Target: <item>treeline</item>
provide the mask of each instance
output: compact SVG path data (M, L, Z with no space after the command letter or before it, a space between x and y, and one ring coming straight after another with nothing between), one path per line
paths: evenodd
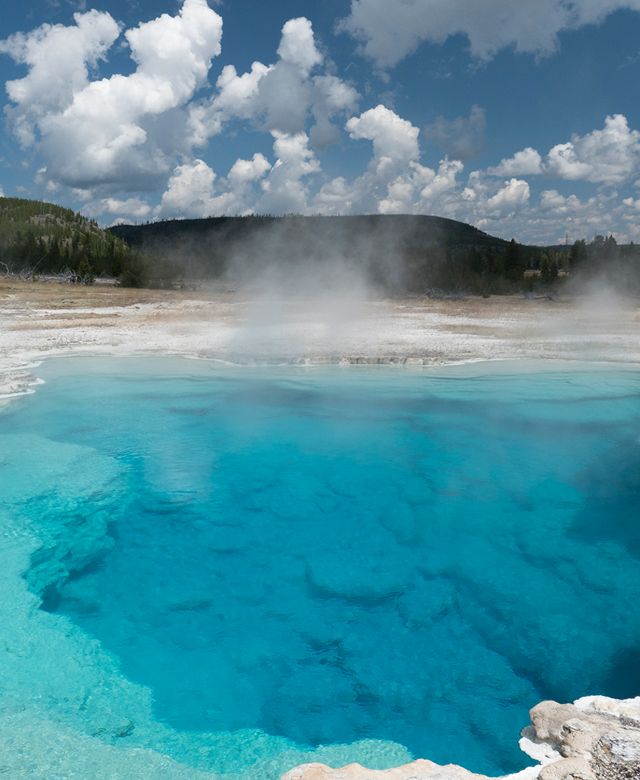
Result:
M603 284L618 290L635 295L640 294L640 246L633 243L626 245L618 245L614 237L610 236L597 235L592 242L588 243L583 240L577 241L570 247L569 258L569 266L574 277L586 283Z
M163 221L141 225L122 225L103 231L96 222L52 203L0 197L0 271L34 277L55 274L90 284L98 276L116 277L122 285L175 288L218 279L233 287L265 281L286 286L290 279L331 277L331 273L353 272L383 295L551 293L560 289L577 290L584 284L604 284L630 294L640 294L640 247L633 245L619 246L613 237L597 236L592 242L578 241L571 246L532 247L496 238L462 222L436 217L412 215L371 215L340 217L262 216Z
M537 247L521 245L512 240L506 248L469 248L441 250L438 258L425 252L415 267L412 277L418 288L429 284L447 291L467 292L477 294L536 293L549 293L561 291L579 292L586 287L603 286L626 294L640 295L640 245L618 245L614 237L598 235L589 243L581 239L570 246Z
M149 260L149 279L158 286L173 286L181 280L222 280L231 285L252 283L267 275L285 284L288 278L344 270L355 272L373 287L388 295L422 291L435 285L453 286L446 267L450 260L456 280L460 275L459 264L469 252L495 257L498 263L509 247L508 242L489 235L467 224L440 217L405 215L370 215L335 217L308 217L290 215L283 217L259 216L160 221L143 225L120 225L110 229L113 233L144 253Z
M78 281L90 283L99 275L118 278L125 284L142 285L148 281L146 274L147 261L123 241L112 234L101 229L97 223L67 209L45 202L0 197L0 272L21 274L32 277L50 275L66 274Z
M191 220L179 220L113 227L112 232L143 252L147 260L147 281L158 286L176 286L183 281L224 280L232 285L258 279L276 269L280 280L305 270L330 269L340 264L364 277L371 286L386 294L475 294L552 293L563 289L576 290L595 279L628 293L640 293L640 248L633 245L618 246L613 237L598 236L589 244L581 240L572 245L530 246L495 238L467 224L437 217L400 215L342 217L228 217Z
M432 290L437 292L485 295L543 291L548 291L569 275L568 251L561 249L524 246L513 240L505 245L492 246L434 247L414 250L407 258L407 271L406 276L408 292L417 293Z

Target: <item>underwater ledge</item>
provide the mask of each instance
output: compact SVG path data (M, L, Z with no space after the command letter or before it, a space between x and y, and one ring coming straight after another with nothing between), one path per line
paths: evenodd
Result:
M517 773L504 776L501 780L631 780L640 779L640 697L622 700L599 696L580 698L572 704L561 704L551 701L541 702L530 711L531 725L523 730L520 745L523 752L539 762L537 766L527 768ZM375 771L353 764L337 769L316 763L298 767L283 775L281 780L486 780L486 775L478 775L456 765L440 766L428 760L420 759L407 765L388 770Z

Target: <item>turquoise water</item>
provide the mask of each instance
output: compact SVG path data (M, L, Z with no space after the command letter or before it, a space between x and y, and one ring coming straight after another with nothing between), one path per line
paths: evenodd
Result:
M34 555L25 576L47 612L65 616L110 654L125 679L151 689L154 719L181 738L159 745L165 753L200 768L244 775L258 758L271 757L272 778L291 766L284 750L379 739L379 748L366 748L370 765L387 766L398 756L384 746L398 742L412 754L490 774L516 771L527 763L516 744L530 707L545 697L567 702L585 694L640 695L640 372L582 366L543 371L540 364L474 366L447 370L232 369L185 360L53 360L39 371L48 383L0 416L0 452L18 454L36 434L51 447L77 445L111 470L106 488L74 495L74 469L62 478L66 490L42 495L31 469L11 476L26 483L13 508L48 542ZM154 739L127 725L118 735L118 745L151 744ZM223 735L240 730L253 734L245 749L225 750ZM218 751L198 752L199 733L221 734ZM362 756L355 749L340 753L345 760Z

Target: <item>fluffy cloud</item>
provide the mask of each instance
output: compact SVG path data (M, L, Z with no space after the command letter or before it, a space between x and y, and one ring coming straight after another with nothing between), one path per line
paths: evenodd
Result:
M214 117L218 114L226 118L234 117L246 119L252 118L256 112L255 106L259 92L259 85L263 77L269 72L271 68L258 62L254 62L250 71L240 76L232 64L224 67L216 83L219 92L209 111L210 116ZM219 132L220 123L217 118L214 132Z
M510 46L521 52L548 54L557 47L559 32L602 21L609 13L622 8L640 9L640 0L517 0L489 0L482 2L475 0L405 0L393 3L388 0L352 0L350 14L339 25L339 29L348 33L361 42L363 53L383 68L392 67L424 42L441 43L453 35L462 34L468 37L472 56L482 59L490 59L500 49Z
M412 199L422 168L419 164L420 151L418 141L419 129L383 105L379 105L347 120L346 128L352 140L367 140L372 142L373 154L365 172L349 184L341 176L322 187L315 200L315 208L322 213L340 213L340 192L352 211L364 213L376 212L397 212L403 210L403 205Z
M568 180L584 180L596 183L615 184L622 182L636 174L640 160L640 131L630 129L625 116L619 114L606 117L604 129L596 130L584 136L573 136L570 142L556 145L549 152L545 166L546 172Z
M339 128L332 121L332 117L353 111L357 104L359 96L355 89L345 82L333 75L322 75L314 78L313 83L313 91L312 112L316 121L310 135L312 144L316 147L321 149L333 143L338 142L340 134Z
M489 169L487 173L497 176L514 176L533 175L542 173L542 157L535 149L528 147L523 150L516 153L513 157L502 160L499 165Z
M89 82L88 66L92 66L102 59L120 34L118 25L109 14L92 11L84 14L74 14L75 26L68 27L46 24L27 34L20 33L0 42L0 52L7 54L16 62L29 68L28 76L6 83L7 95L16 106L9 111L10 120L21 144L26 147L34 143L39 122L51 114L63 111L73 102L74 95L86 87Z
M309 197L309 186L306 180L311 175L320 172L320 165L309 145L309 137L303 132L291 135L273 131L274 141L274 153L277 159L268 176L262 184L263 194L257 208L260 213L306 213Z
M241 186L251 182L254 182L262 178L271 168L271 166L267 159L260 153L256 153L251 160L240 159L235 162L230 171L228 177L229 181L237 186Z
M517 225L530 240L540 243L564 241L565 234L569 234L570 240L585 238L590 239L597 233L613 231L618 233L618 237L623 241L633 237L633 230L624 227L626 208L618 201L617 194L600 192L593 196L582 200L574 194L564 195L556 190L545 190L540 194L539 204L526 213L526 219Z
M623 200L623 204L627 207L635 211L640 211L640 199L628 198Z
M422 169L429 171L428 178L420 192L421 201L425 204L435 204L437 198L448 192L455 190L458 184L457 178L462 172L464 167L461 161L444 159L440 164L437 172L433 172L428 169Z
M25 36L10 39L3 44L5 52L30 66L27 78L8 84L9 95L14 103L14 120L23 141L32 142L38 134L40 151L46 161L49 178L75 187L90 188L104 183L119 184L123 188L139 189L170 169L173 157L184 143L183 127L187 121L186 112L181 110L206 81L212 58L220 54L222 21L204 0L185 0L178 16L163 15L126 32L125 36L137 68L130 76L115 75L107 79L87 82L87 66L103 55L117 37L118 27L108 14L75 14L76 26L69 28L45 26ZM74 41L73 56L57 58L66 41ZM79 75L69 79L69 84L51 90L50 85L66 80L72 68L78 68Z
M513 157L502 160L498 166L488 169L489 174L499 176L514 176L542 174L566 180L582 180L598 184L615 185L624 182L637 175L640 164L640 131L630 129L625 116L619 114L606 117L604 127L582 136L574 135L569 142L561 143L552 147L544 160L537 151L529 147L516 153Z
M312 89L305 70L299 70L295 64L284 61L269 69L259 83L257 99L253 107L255 117L261 119L266 130L287 133L300 132L304 129L312 101Z
M450 120L440 116L424 128L424 134L427 141L432 142L445 154L454 159L460 160L464 162L476 156L481 152L484 145L486 125L486 115L484 109L474 104L468 117L460 117Z
M451 210L459 188L458 177L463 171L463 163L457 160L442 159L437 170L420 164L419 129L388 108L380 105L348 120L346 127L351 139L371 141L373 154L365 172L350 183L341 176L324 184L313 201L313 210L327 214L345 213L345 209L358 213L445 213Z
M303 72L309 73L314 66L321 64L322 58L316 47L312 26L308 19L302 17L287 21L283 27L281 41L277 52L281 61L290 63L296 66Z
M477 172L472 172L465 183L461 178L465 167L460 160L443 159L435 170L420 163L419 129L386 107L380 105L348 120L346 127L353 140L367 140L372 143L373 153L366 171L351 182L342 177L335 178L322 186L311 203L311 210L326 214L353 213L430 213L473 222L486 218L491 224L520 212L527 205L530 195L529 185L525 180L514 179L502 184Z
M487 207L491 212L506 213L512 213L526 205L530 197L530 185L524 180L512 178L494 195L487 200Z
M121 216L125 215L130 219L146 219L152 215L152 207L145 201L139 198L130 198L122 200L115 198L106 198L84 204L83 212L88 216L100 216L105 214Z
M169 181L167 189L162 197L159 214L164 217L176 216L203 217L211 216L214 209L214 184L216 176L213 170L202 160L197 159L190 163L184 164L176 167Z
M436 170L414 163L410 167L406 174L398 177L388 185L387 196L378 203L378 213L437 213L443 215L449 214L452 204L449 199L459 196L458 181L457 176L462 173L464 167L462 162L443 159Z
M382 173L391 168L407 166L411 162L417 160L419 156L418 138L419 130L408 121L400 117L396 113L382 105L378 106L348 120L346 127L352 139L366 139L373 142L375 168L378 173Z
M264 155L257 153L250 159L240 159L235 162L225 178L219 178L203 160L196 159L178 166L174 170L155 215L161 217L188 217L195 218L216 215L267 213L307 213L309 206L309 194L308 177L320 172L320 166L309 146L309 137L304 133L286 134L273 131L275 163L271 165Z
M233 165L226 178L218 178L213 170L202 159L196 159L178 166L174 170L155 215L162 218L173 217L199 218L220 215L238 214L242 215L254 213L257 199L257 192L255 186L271 169L271 165L262 154L257 153L250 159L238 159Z
M540 196L540 204L543 209L555 211L566 211L570 208L575 210L580 204L579 199L574 195L567 197L563 196L556 190L544 190Z
M212 59L220 53L222 21L204 0L184 0L179 14L161 16L124 33L135 67L132 74L100 79L91 75L121 34L111 15L94 11L76 14L74 26L48 25L0 42L0 50L27 68L25 77L6 84L10 100L9 121L21 143L39 152L37 186L70 195L84 202L86 213L118 220L259 213L429 213L467 221L498 235L533 241L557 240L567 230L577 238L619 226L636 239L640 199L616 195L612 187L635 180L640 173L640 135L621 114L607 117L604 127L553 146L545 156L529 146L486 170L465 173L464 163L481 150L486 124L484 110L474 105L468 117L438 118L424 129L423 140L443 151L443 159L431 167L422 164L419 128L383 104L358 111L360 97L352 85L337 76L318 48L310 21L302 17L285 22L273 65L254 62L249 72L240 73L230 64L220 71L215 88L206 93ZM600 18L619 3L542 0L518 4L489 0L480 11L470 0L405 0L400 4L379 3L380 19L389 18L381 38L363 38L365 45L394 40L395 56L407 45L397 29L419 9L411 46L423 40L442 40L451 34L451 7L476 56L486 57L505 44L536 52L553 48L556 31ZM268 133L274 154L258 152L233 164L225 175L212 167L206 149L210 138L241 125ZM341 138L351 145L370 146L371 156L358 173L330 178L322 171L316 152ZM595 196L582 198L549 187L538 197L524 177L536 175L595 183ZM354 0L351 14L373 8L375 0ZM537 24L539 6L549 12L550 23L542 31ZM524 25L521 4L534 19L529 29ZM419 27L427 20L427 34Z
M310 133L312 142L320 148L338 140L339 130L332 121L335 116L353 110L358 100L358 94L354 88L335 76L313 72L323 64L323 58L316 46L312 25L308 19L302 17L287 21L282 29L282 37L277 51L279 59L272 65L254 62L250 71L240 75L233 65L225 66L217 81L218 94L209 102L196 108L192 116L195 137L205 139L220 132L225 123L235 119L249 120L265 131L293 135L306 131L307 118L312 115L316 121Z

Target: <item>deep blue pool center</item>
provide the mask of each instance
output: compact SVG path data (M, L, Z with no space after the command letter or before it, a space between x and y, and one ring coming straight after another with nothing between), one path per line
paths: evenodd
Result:
M236 368L184 360L54 360L39 369L47 383L0 416L0 443L37 435L56 445L82 445L114 468L107 492L73 494L74 474L69 473L62 498L55 494L22 502L24 516L56 542L33 556L26 577L46 611L67 616L115 658L124 678L151 689L156 721L180 735L179 760L189 761L188 742L202 732L225 734L247 729L264 734L261 750L273 753L273 778L289 767L281 745L306 748L371 739L403 744L411 754L493 775L514 771L528 763L516 745L530 707L547 697L562 701L597 693L626 697L640 694L640 372L616 367L527 364L489 364L443 369ZM229 757L220 738L220 755L200 756L200 768L246 774L255 756L250 751ZM78 532L96 512L104 521L101 537L79 551ZM119 743L146 744L132 726Z

